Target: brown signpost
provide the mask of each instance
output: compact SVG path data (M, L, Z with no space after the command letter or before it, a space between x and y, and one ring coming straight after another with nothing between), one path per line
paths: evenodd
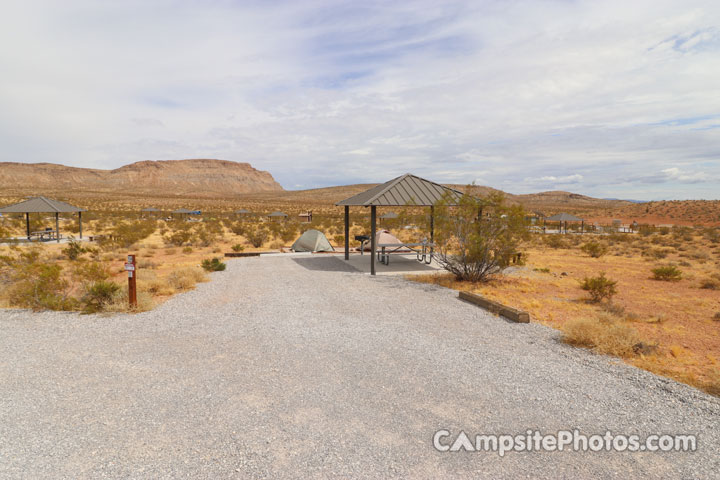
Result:
M128 284L129 300L129 304L131 308L137 306L137 298L136 279L137 275L136 262L136 256L133 254L127 256L127 263L125 263L125 269L128 273Z

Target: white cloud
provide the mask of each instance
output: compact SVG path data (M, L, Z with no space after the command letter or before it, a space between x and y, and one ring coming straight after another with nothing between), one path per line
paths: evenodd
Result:
M468 183L477 178L490 185L519 193L565 184L582 193L627 198L717 197L720 186L720 3L713 0L562 1L394 2L307 1L299 2L122 2L17 0L4 3L0 24L0 161L45 161L104 168L151 158L215 157L247 162L272 172L284 185L320 186L350 182L380 181L410 171L440 181ZM624 189L644 184L637 197ZM346 161L348 155L362 157L362 163Z

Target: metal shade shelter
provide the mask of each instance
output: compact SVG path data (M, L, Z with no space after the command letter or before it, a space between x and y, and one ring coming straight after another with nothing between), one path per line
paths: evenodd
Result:
M288 214L278 211L276 211L269 214L268 217L273 218L275 218L284 219L288 217Z
M336 203L336 206L345 206L344 224L345 242L345 260L349 260L349 206L356 206L371 207L371 232L370 236L371 250L371 274L375 276L377 216L376 212L377 206L430 206L430 241L434 241L434 205L443 199L449 200L449 205L457 205L463 193L428 180L409 174L405 174L368 190Z
M179 215L187 217L187 215L200 215L202 211L196 210L191 210L184 208L180 208L171 212L172 215L179 214Z
M60 242L59 225L59 213L77 213L79 224L79 237L82 238L82 220L81 213L87 210L69 204L64 202L40 196L34 197L19 203L0 208L0 213L24 213L26 218L26 230L28 241L31 237L29 215L31 213L54 213L56 222L56 238L58 243Z
M249 210L245 209L240 209L236 211L235 210L235 214L240 215L247 215L251 213Z
M581 222L581 233L584 233L584 219L577 217L567 213L561 213L545 218L545 222L549 221L554 222L560 222L560 231L562 232L564 223L564 230L567 234L567 222Z

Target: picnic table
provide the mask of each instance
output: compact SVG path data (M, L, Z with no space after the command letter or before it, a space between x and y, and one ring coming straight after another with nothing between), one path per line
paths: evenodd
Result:
M377 253L377 257L379 262L389 266L390 256L391 253L406 253L410 251L415 252L418 262L423 262L428 265L432 262L433 252L435 245L434 243L426 241L411 243L381 243L377 245L380 249Z
M47 229L45 230L35 231L30 233L30 239L36 237L40 241L48 241L53 240L58 238L56 231L51 229ZM62 238L61 234L59 238Z

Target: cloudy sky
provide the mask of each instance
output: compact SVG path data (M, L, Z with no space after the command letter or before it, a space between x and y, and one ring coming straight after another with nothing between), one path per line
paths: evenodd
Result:
M248 162L271 173L287 189L387 180L408 171L442 182L484 184L515 193L562 189L595 196L637 199L720 198L720 0L605 0L345 1L297 0L291 1L5 0L0 7L0 161L50 162L83 167L110 168L145 159L216 158Z

